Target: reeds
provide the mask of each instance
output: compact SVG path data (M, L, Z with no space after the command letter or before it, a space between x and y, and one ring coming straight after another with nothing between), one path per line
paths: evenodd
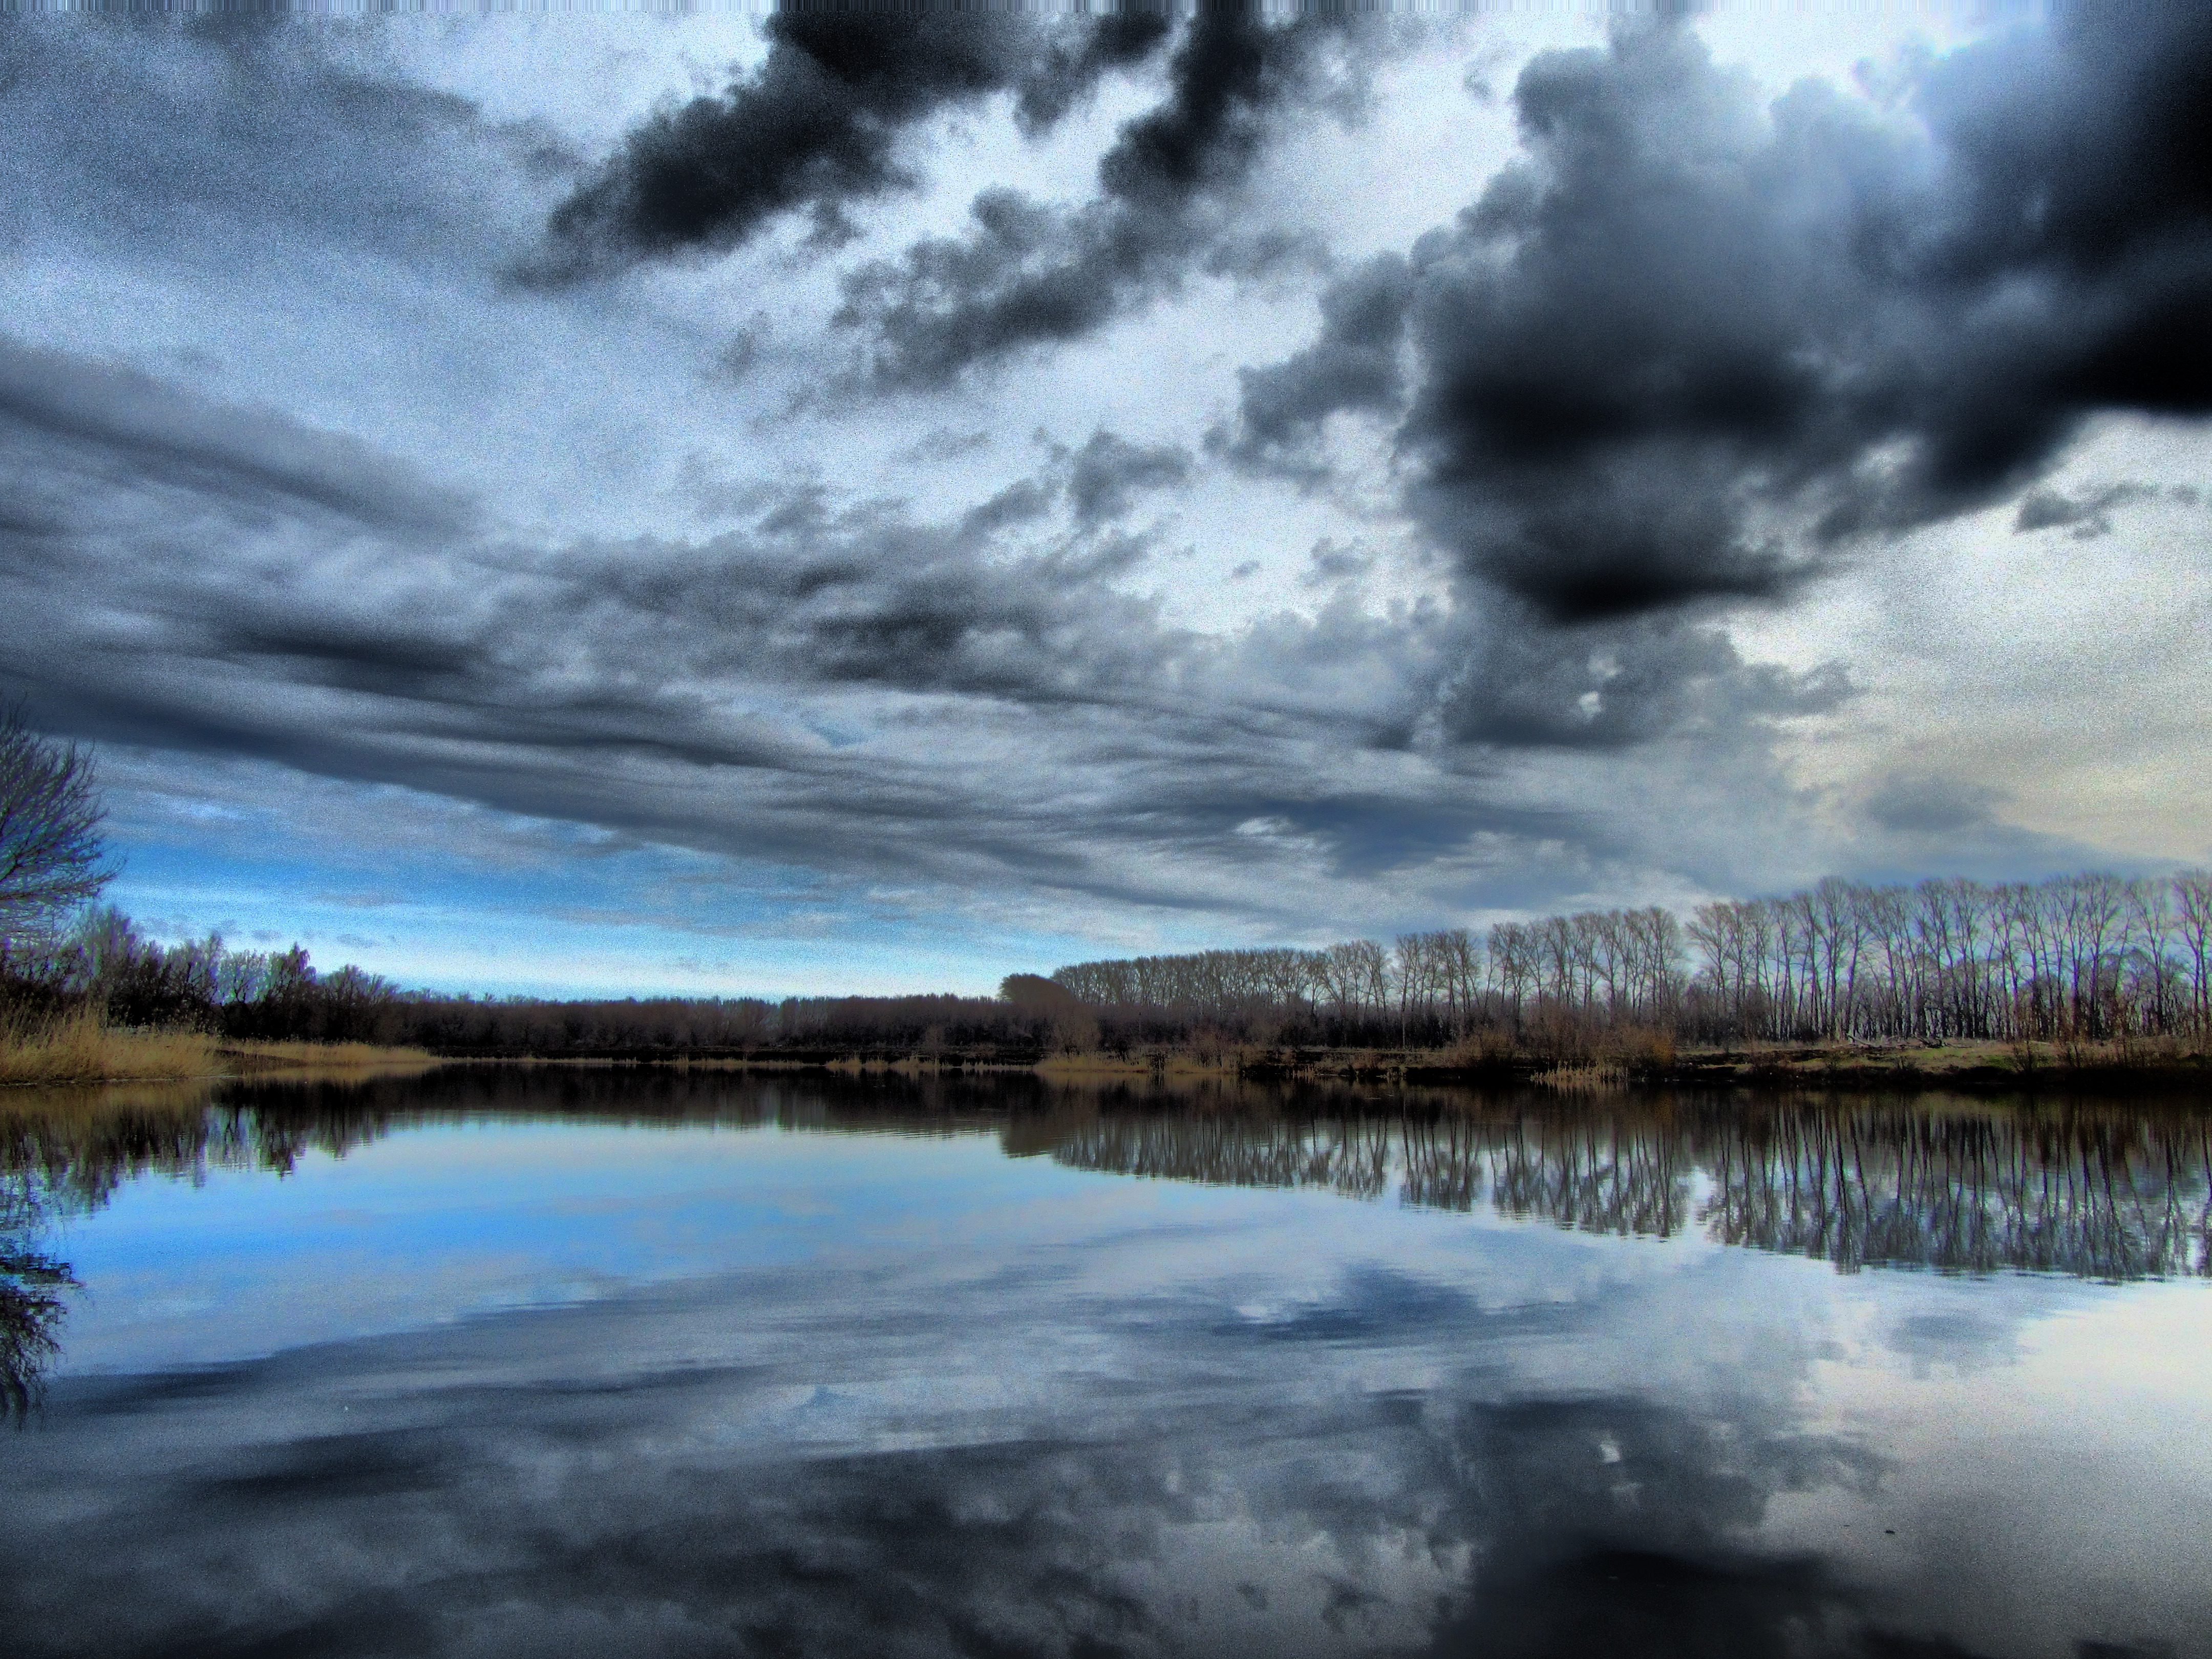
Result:
M390 1066L418 1067L439 1063L426 1051L356 1042L224 1041L204 1033L183 1030L146 1031L110 1027L90 1008L42 1015L19 1011L0 1018L0 1086L70 1085L135 1080L179 1079L276 1072L367 1070Z
M214 1046L213 1053L219 1069L250 1073L274 1070L354 1070L392 1066L422 1066L441 1063L434 1055L421 1048L382 1046L364 1042L325 1042L299 1041L225 1040Z
M204 1034L176 1031L149 1032L110 1029L93 1010L82 1009L43 1018L16 1015L0 1022L0 1085L61 1084L207 1076L219 1071L214 1040Z
M1238 1076L1259 1057L1259 1050L1212 1042L1203 1046L1158 1042L1114 1052L1099 1049L1048 1054L1029 1068L1048 1076L1110 1075L1115 1076Z
M1629 1082L1631 1074L1619 1065L1592 1063L1559 1065L1532 1074L1530 1080L1537 1085L1564 1091L1605 1091L1619 1088Z

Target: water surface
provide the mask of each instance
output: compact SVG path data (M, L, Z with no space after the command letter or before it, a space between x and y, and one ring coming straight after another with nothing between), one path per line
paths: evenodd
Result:
M257 1086L0 1112L14 1368L38 1403L0 1445L0 1625L9 1652L40 1654L1696 1655L2212 1655L2212 1352L2207 1118L2194 1111L1886 1099L1079 1090L1039 1084L472 1068L360 1085ZM40 1323L40 1263L76 1280Z

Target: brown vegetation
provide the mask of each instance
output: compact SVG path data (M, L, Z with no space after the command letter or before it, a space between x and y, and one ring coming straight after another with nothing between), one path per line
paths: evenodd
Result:
M53 1014L16 1013L0 1022L0 1085L48 1085L126 1081L199 1079L255 1073L343 1070L426 1066L438 1062L425 1051L353 1043L222 1042L202 1031L112 1029L91 1008L81 1007Z
M46 1017L17 1015L0 1028L0 1085L61 1084L145 1079L191 1078L216 1073L214 1040L203 1034L186 1031L147 1032L111 1030L93 1010L82 1009Z
M2212 1036L2212 875L2189 872L2150 881L2090 874L2000 887L1939 879L1905 889L1829 880L1794 896L1701 905L1686 921L1660 908L1596 912L1429 933L1308 949L1235 950L1089 963L1005 980L1000 995L552 1000L409 993L353 967L319 974L302 952L233 952L217 939L162 946L114 912L93 913L40 957L10 946L0 960L0 1004L16 1021L0 1077L23 1080L459 1058L952 1071L1037 1067L1055 1074L1433 1077L1785 1079L1802 1073L1873 1079L2126 1076L2199 1079Z
M354 1042L276 1042L235 1041L218 1042L215 1051L223 1072L240 1073L312 1071L358 1071L377 1069L415 1069L441 1063L438 1057L420 1048Z

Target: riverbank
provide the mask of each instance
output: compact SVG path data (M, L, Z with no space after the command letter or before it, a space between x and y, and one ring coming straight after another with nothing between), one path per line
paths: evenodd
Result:
M240 1041L189 1031L146 1031L111 1028L90 1014L82 1012L57 1018L19 1022L0 1028L0 1086L22 1087L118 1082L190 1080L296 1073L311 1073L419 1069L442 1063L426 1050L364 1044Z
M592 1067L639 1066L737 1072L823 1072L927 1076L1026 1072L1055 1080L1202 1081L1209 1079L1375 1085L1512 1084L1566 1091L1635 1086L1900 1089L2212 1096L2212 1055L2167 1042L1765 1044L1678 1048L1663 1031L1635 1031L1595 1043L1549 1048L1484 1035L1445 1048L1306 1048L1206 1041L1073 1051L1002 1044L747 1048L628 1048L550 1055L476 1050L450 1052L355 1042L240 1041L194 1032L118 1030L83 1015L0 1028L0 1087L409 1071L465 1063Z
M1968 1091L2197 1094L2212 1099L2212 1054L2169 1042L1765 1044L1679 1048L1662 1033L1645 1031L1606 1043L1556 1050L1480 1038L1436 1049L1294 1048L1224 1042L1137 1044L1110 1050L1048 1050L1001 1044L945 1045L927 1048L848 1046L816 1048L690 1049L636 1047L554 1056L471 1051L444 1056L451 1060L577 1066L663 1066L690 1070L810 1072L918 1076L1026 1073L1056 1080L1199 1081L1210 1079L1374 1085L1522 1085L1569 1091L1623 1086L1902 1089L1936 1088Z

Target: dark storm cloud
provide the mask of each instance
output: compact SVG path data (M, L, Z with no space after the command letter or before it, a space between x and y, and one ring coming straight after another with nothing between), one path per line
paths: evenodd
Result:
M942 463L970 455L991 447L993 434L987 428L962 432L948 428L934 428L902 452L900 458L910 464Z
M1310 471L1314 463L1304 455L1319 423L1332 413L1352 410L1392 414L1402 408L1407 391L1403 358L1407 308L1412 292L1412 275L1404 257L1386 252L1332 285L1322 296L1322 329L1315 343L1278 366L1241 369L1241 427L1231 451L1241 461L1297 472Z
M1766 721L1814 706L1834 688L1743 665L1720 638L1615 625L1576 635L1562 665L1498 622L1429 605L1378 617L1348 595L1218 638L1170 626L1149 596L1153 538L1124 526L1147 492L1178 488L1195 464L1184 451L1097 431L964 514L925 518L896 501L844 498L811 483L761 489L722 503L734 526L714 537L513 545L475 521L466 500L356 442L97 363L11 347L0 351L0 469L15 510L0 519L0 642L10 688L71 734L179 753L248 757L327 777L389 784L641 841L789 864L842 878L1030 883L1113 903L1192 906L1208 883L1254 884L1283 864L1362 880L1437 866L1473 840L1619 854L1595 817L1494 790L1471 755L1613 748L1681 737L1718 751L1762 742ZM1261 908L1310 927L1311 890L1291 882L1259 896ZM1422 751L1435 737L1471 749L1440 769Z
M1073 455L1067 493L1078 522L1088 526L1127 515L1139 494L1183 484L1190 475L1194 459L1188 452L1176 445L1139 446L1101 428Z
M1774 720L1828 712L1852 694L1848 677L1834 665L1802 672L1744 661L1724 630L1665 618L1619 619L1566 628L1552 627L1506 605L1469 646L1463 665L1444 685L1441 701L1444 726L1459 741L1509 747L1614 750L1690 732L1723 736Z
M1172 30L1173 16L1169 7L1131 5L1101 15L1079 36L1057 35L1048 40L1042 54L1026 67L1018 86L1015 115L1023 132L1033 136L1046 131L1091 94L1105 74L1139 65L1163 46Z
M896 507L872 502L836 510L809 502L796 513L770 513L755 529L702 543L572 548L538 568L563 590L550 603L597 608L610 630L662 630L661 663L702 673L772 667L788 680L1049 702L1113 696L1172 645L1144 602L1115 599L1105 581L1144 556L1144 544L1114 537L1002 560L990 559L957 528L912 522Z
M1860 803L1864 819L1881 831L1878 856L1863 860L1858 876L1870 880L1917 881L1931 868L1983 879L2014 880L2025 871L2096 866L2112 862L2111 852L2075 838L2011 824L2000 815L2013 798L2008 792L1942 773L1910 769L1893 770L1878 778Z
M335 777L386 782L629 836L856 873L998 871L1142 899L1144 890L1108 871L1114 847L1207 844L1283 790L1285 760L1316 800L1336 789L1313 745L1370 742L1376 713L1330 708L1298 686L1304 666L1346 672L1337 657L1358 654L1371 704L1376 640L1320 629L1271 636L1261 673L1230 647L1163 625L1154 604L1122 588L1150 546L1111 523L1144 490L1171 483L1188 458L1100 432L963 519L921 520L896 502L838 500L815 486L761 492L741 527L714 538L514 548L469 526L465 503L346 440L218 404L98 364L15 351L0 416L0 473L24 483L27 510L0 525L0 632L11 682L50 721L82 735L173 750L250 756Z
M1401 280L1386 262L1349 276L1328 299L1321 340L1283 364L1248 374L1237 452L1255 461L1294 461L1334 410L1392 409L1400 328L1416 366L1395 440L1413 472L1407 501L1426 531L1475 574L1564 623L1632 614L1702 600L1784 596L1857 537L1921 526L2008 498L2047 467L2088 416L2107 410L2192 417L2212 412L2212 18L2197 7L2069 8L2047 33L2023 31L1966 47L1910 73L1887 112L1809 80L1766 105L1744 77L1717 69L1686 26L1625 28L1608 49L1542 53L1522 70L1514 96L1527 159L1499 173L1455 222L1417 243Z
M1100 428L1078 449L1049 444L1050 459L1042 472L1011 483L966 514L961 522L964 531L990 532L1045 519L1064 497L1078 530L1090 532L1128 515L1143 495L1182 486L1189 481L1195 459L1180 445L1139 445Z
M573 633L600 649L690 672L771 667L779 678L1046 701L1107 691L1164 638L1140 601L1116 601L1103 584L1146 556L1145 543L1104 529L1137 495L1182 477L1189 459L1177 449L1135 446L1107 431L950 525L917 522L896 501L836 501L817 485L757 492L749 529L701 541L573 545L552 553L527 553L472 538L471 503L358 441L264 413L208 401L140 374L0 341L0 465L37 505L36 525L11 532L6 548L18 573L64 586L84 578L71 564L126 566L158 536L204 550L222 522L264 533L313 526L323 554L343 561L348 538L362 533L424 546L420 566L395 565L360 604L311 586L256 584L246 569L193 557L140 572L143 585L179 593L168 620L214 656L283 659L320 682L424 697L435 680L527 674L531 659L507 636ZM1039 520L1054 512L1064 475L1079 533L1049 538L1025 556L993 557L979 532ZM43 543L48 568L24 562Z
M1059 493L1054 484L1036 478L1025 478L1015 481L970 510L963 517L963 527L969 532L986 534L1019 525L1036 522L1051 514Z
M2028 492L2021 500L2014 519L2014 531L2023 532L2051 528L2069 528L2075 539L2092 539L2112 533L2112 510L2159 498L2162 492L2156 486L2123 481L2071 496L2052 489L2038 488Z
M1195 268L1217 275L1253 274L1316 255L1298 237L1240 232L1230 207L1270 137L1291 112L1328 104L1347 114L1358 105L1365 36L1338 12L1319 10L1280 16L1255 4L1204 5L1194 12L1169 63L1169 94L1159 106L1126 124L1098 167L1099 195L1074 210L1037 202L1010 189L990 189L975 198L967 235L918 241L898 261L874 263L848 276L838 323L862 332L868 378L879 387L924 388L948 384L972 368L1086 336L1177 285Z
M1927 774L1899 774L1885 778L1867 802L1867 812L1879 825L1893 830L1946 834L1990 827L1996 823L1996 811L2008 799L2003 792L1980 785Z
M1024 130L1036 133L1054 124L1108 72L1135 64L1156 49L1166 29L1164 18L1134 10L1078 26L1042 21L1015 9L799 5L780 9L765 25L770 48L759 67L724 92L659 112L631 131L616 155L554 211L540 275L554 281L692 250L722 251L739 246L781 214L808 212L822 240L848 235L850 204L920 186L901 143L908 128L1011 89Z
M0 339L0 459L19 501L84 490L88 472L137 490L163 487L228 502L235 510L280 510L284 502L341 515L386 533L451 533L465 527L472 514L468 500L353 439L305 428L273 413L206 403L133 371ZM64 533L77 502L53 502L50 510L63 515L43 520L53 534Z

